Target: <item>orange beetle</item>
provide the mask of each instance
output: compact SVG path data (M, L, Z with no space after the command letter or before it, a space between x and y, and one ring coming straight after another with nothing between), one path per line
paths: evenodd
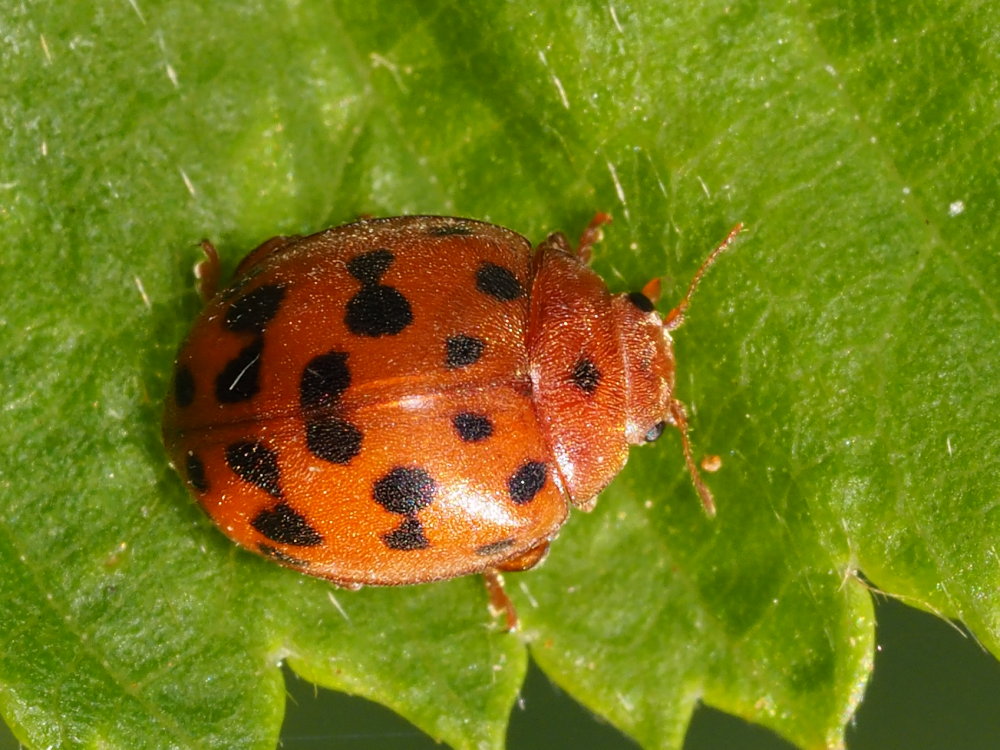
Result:
M255 250L238 266L233 284L210 300L179 351L162 429L167 451L200 504L231 539L288 567L347 586L412 584L484 572L494 605L506 609L511 628L516 621L496 573L530 569L542 559L572 506L590 511L597 496L626 463L629 445L655 441L669 424L680 429L688 469L708 513L715 509L692 458L683 406L674 397L674 359L669 331L680 325L691 294L704 271L740 230L737 226L700 268L682 302L663 319L654 310L655 282L637 293L613 295L586 263L608 215L597 214L574 251L561 233L552 234L534 250L525 238L505 228L469 219L429 216L366 219L306 237L275 237ZM209 286L219 270L215 253L207 242Z

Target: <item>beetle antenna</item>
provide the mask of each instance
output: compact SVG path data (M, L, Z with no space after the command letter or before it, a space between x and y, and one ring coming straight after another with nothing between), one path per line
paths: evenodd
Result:
M688 433L688 426L686 412L683 404L675 399L670 402L670 416L672 424L679 430L681 436L683 453L687 469L693 484L701 499L706 514L710 517L714 517L716 513L713 495L703 480L694 460Z
M664 326L668 331L676 329L682 325L691 298L705 273L721 254L727 250L744 226L742 222L734 226L723 241L716 247L702 263L693 277L683 298L664 318Z
M694 459L688 432L687 416L683 403L673 398L670 403L670 417L673 424L680 432L685 463L692 482L701 499L706 514L712 518L716 512L713 495L703 480ZM682 325L691 297L708 269L722 253L726 251L743 228L743 223L738 223L702 263L694 275L682 300L664 317L663 324L667 331L673 330Z

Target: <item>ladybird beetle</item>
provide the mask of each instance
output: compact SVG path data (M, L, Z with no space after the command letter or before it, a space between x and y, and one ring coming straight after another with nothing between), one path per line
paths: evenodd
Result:
M283 565L345 586L413 584L484 572L494 607L506 609L510 628L516 621L497 573L526 570L541 561L572 506L586 511L626 462L629 445L656 441L668 424L680 430L687 469L708 513L715 510L692 458L684 407L674 396L674 359L670 332L681 324L692 292L706 269L731 242L739 225L700 267L681 303L663 318L653 310L659 283L653 281L641 292L613 295L586 263L608 215L597 214L574 250L562 233L553 233L536 248L512 230L470 219L433 216L370 218L305 237L274 237L249 254L237 268L234 282L208 302L178 354L162 430L168 453L200 505L232 540ZM208 287L218 272L218 258L206 241Z

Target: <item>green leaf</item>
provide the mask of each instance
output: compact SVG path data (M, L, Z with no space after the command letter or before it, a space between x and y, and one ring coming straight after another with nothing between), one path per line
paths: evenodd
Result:
M552 680L647 747L679 747L698 700L772 728L801 747L837 747L869 677L875 627L867 581L910 604L963 621L988 650L1000 653L1000 537L997 308L998 11L988 4L701 3L675 7L657 3L233 2L141 2L5 5L0 112L7 136L0 164L0 275L6 293L0 306L0 712L29 747L273 747L284 710L281 661L312 681L381 701L453 747L499 747L531 653ZM496 221L539 241L548 230L579 231L596 209L615 214L594 264L617 292L666 274L663 310L679 298L698 264L734 222L748 225L736 247L711 268L676 339L679 395L689 404L696 452L720 454L723 468L709 477L720 510L707 521L683 471L677 434L639 451L590 516L574 513L543 568L507 578L524 622L521 634L504 635L486 614L485 593L474 578L397 590L339 591L238 551L205 520L167 465L159 438L160 409L174 352L198 306L190 272L203 236L218 243L227 266L271 234L316 231L362 214L447 213Z

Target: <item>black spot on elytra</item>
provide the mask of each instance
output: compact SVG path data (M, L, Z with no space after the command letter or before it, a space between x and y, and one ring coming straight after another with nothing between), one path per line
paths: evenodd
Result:
M193 488L199 492L206 492L209 486L205 475L205 469L203 461L196 454L189 452L186 459L185 466L185 471L188 481Z
M390 512L403 515L414 515L418 511L431 503L436 492L435 482L427 471L417 468L398 467L393 469L375 483L373 496L376 502Z
M246 441L232 444L226 447L225 454L226 463L235 474L245 481L263 490L274 497L281 498L282 494L279 481L280 473L276 452L259 442Z
M525 289L509 269L492 263L486 262L479 267L476 274L476 285L481 292L502 301L512 301L524 295Z
M634 306L643 312L648 313L655 310L655 305L646 295L641 292L632 292L627 295L627 297Z
M306 425L306 435L307 447L313 455L326 461L337 464L347 464L360 452L363 436L361 432L354 424L340 417L330 415L308 421Z
M585 393L591 395L595 392L601 380L602 375L592 360L585 358L581 358L575 366L570 376L572 383Z
M665 430L666 425L666 421L660 421L650 428L644 437L646 442L653 442L659 439Z
M346 363L348 354L344 352L332 351L312 358L304 369L300 381L300 403L303 409L310 410L335 405L351 382L351 375Z
M429 547L429 542L424 533L423 526L419 520L411 517L406 519L396 529L383 535L382 539L386 546L394 550L409 551L423 549Z
M272 508L266 508L260 511L251 521L252 527L269 539L281 544L307 547L322 544L323 538L307 521L304 517L285 502L280 502Z
M260 388L260 370L261 354L263 347L263 337L257 336L232 359L226 365L216 378L215 383L215 393L218 403L239 403L250 399L258 393Z
M455 369L471 365L478 361L484 351L485 343L482 339L463 334L459 334L448 338L446 342L446 365L448 369Z
M491 556L504 551L513 546L517 541L513 538L507 538L495 542L479 546L474 551L476 555L483 556Z
M364 288L348 302L345 322L351 332L357 335L376 337L398 334L412 322L412 311L406 298L394 288L386 286L369 286Z
M179 365L176 370L174 381L174 395L177 406L182 408L191 405L195 396L195 382L193 374L187 365Z
M477 442L485 440L493 434L493 425L489 418L484 415L466 412L455 415L452 419L452 423L461 440L468 442Z
M395 529L381 537L386 546L392 549L407 551L427 548L430 544L424 533L422 524L416 517L417 511L431 503L436 492L436 486L430 475L424 469L399 467L389 472L375 483L373 496L378 503L391 512L406 516L405 520Z
M290 555L270 545L261 543L257 545L260 553L274 560L286 565L301 569L309 567L310 562Z
M547 475L547 468L545 462L531 461L522 465L508 481L508 488L509 494L514 503L521 505L530 502L544 486Z
M262 333L266 325L276 314L285 295L285 289L279 285L264 285L235 300L226 311L224 318L224 324L229 331Z
M389 249L382 248L356 256L347 263L347 271L364 285L376 285L395 259L393 254Z
M474 230L469 226L461 224L448 224L431 227L427 230L427 234L434 236L469 236L474 234Z
M412 310L406 298L394 287L381 285L380 280L394 260L394 256L388 249L379 249L354 257L347 265L348 272L363 284L361 290L348 301L345 317L345 323L350 331L356 335L374 337L400 334L413 320Z

